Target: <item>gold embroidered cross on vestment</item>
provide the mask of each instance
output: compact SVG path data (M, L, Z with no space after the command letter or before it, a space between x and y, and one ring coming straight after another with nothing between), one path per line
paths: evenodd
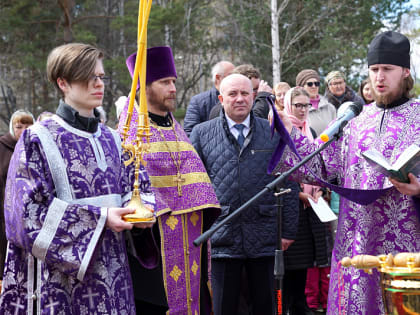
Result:
M171 150L168 145L165 137L162 131L158 125L155 126L159 132L162 139L168 151L175 166L177 170L176 178L173 179L174 183L176 183L177 186L178 196L182 196L182 183L186 182L184 177L183 179L181 172L180 173L181 157L180 159L181 153L179 147L179 140L176 132L174 127L174 123L172 121L172 129L174 133L176 139L177 155L178 159L175 158L174 154Z

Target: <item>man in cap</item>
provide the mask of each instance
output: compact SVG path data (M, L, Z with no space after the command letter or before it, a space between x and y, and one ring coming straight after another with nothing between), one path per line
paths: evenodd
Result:
M151 129L150 150L143 156L156 198L156 207L155 211L158 221L151 233L145 232L139 235L134 230L132 237L138 253L159 244L160 257L156 257L158 261L157 267L153 268L152 256L142 265L130 255L131 272L133 279L136 304L138 314L164 314L168 305L170 314L209 314L211 309L210 295L207 286L207 251L206 244L199 247L193 246L193 241L214 222L220 211L220 207L205 168L181 126L174 118L172 114L176 106L176 90L175 83L177 76L171 47L154 47L147 49L146 93ZM129 130L128 141L135 140L137 113L134 111ZM129 71L133 75L136 57L135 53L126 60ZM121 114L120 125L121 129L127 117L127 105Z
M364 104L363 99L353 90L348 86L346 84L345 78L343 74L339 71L332 71L326 75L325 81L327 85L327 89L326 90L325 95L329 103L333 105L338 109L340 105L348 101L357 103Z
M188 136L190 134L194 126L209 119L210 111L215 105L219 103L218 99L220 84L224 77L230 74L234 68L234 66L231 62L223 60L214 65L211 72L214 85L210 90L194 95L191 99L187 109L184 121L184 129Z
M325 176L329 181L337 180L340 187L331 187L342 194L336 240L332 255L331 275L328 308L328 314L384 314L384 305L382 301L379 274L375 269L371 275L354 268L339 269L339 263L343 257L362 254L375 255L404 252L420 252L420 224L419 220L420 202L420 179L409 173L409 183L401 183L378 172L360 154L375 147L392 165L408 146L420 143L420 101L409 97L414 82L410 74L410 44L408 39L400 33L389 31L377 35L371 42L368 52L369 79L371 84L375 101L374 106L364 107L362 113L354 119L344 128L342 138L335 142L314 159L308 167L319 176ZM321 143L309 144L308 140L292 127L288 118L280 113L284 125L289 132L299 154L303 157L314 150ZM274 171L283 171L296 163L295 155L287 148ZM303 170L296 177L302 179L308 172Z

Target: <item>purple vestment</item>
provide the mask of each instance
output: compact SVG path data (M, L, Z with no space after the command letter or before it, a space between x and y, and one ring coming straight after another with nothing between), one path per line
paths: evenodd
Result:
M107 207L119 207L131 197L131 189L129 175L122 162L119 134L100 124L94 134L75 129L55 115L53 118L34 125L23 133L16 147L9 170L5 203L5 216L9 245L0 304L0 314L33 314L34 308L38 314L135 314L132 285L123 235L112 231L106 227Z
M218 216L220 207L212 185L202 162L179 123L172 117L174 127L159 127L155 124L151 124L150 150L143 156L146 163L146 169L149 175L156 201L156 213L158 220L161 243L163 277L169 309L169 314L200 314L200 285L202 272L206 274L207 270L201 270L201 246L195 247L192 242L203 232L205 215L209 220L206 225L210 226ZM127 140L131 143L135 140L137 113L134 109ZM125 122L127 114L127 104L120 117L120 128ZM182 177L177 176L178 170L175 163L179 164L179 172Z
M403 194L392 188L387 190L375 201L367 205L361 205L340 197L340 209L338 227L333 251L328 306L328 315L343 314L384 314L384 309L381 294L379 273L375 270L370 276L362 270L339 267L338 262L344 257L350 257L360 254L378 255L392 253L420 251L420 224L414 203L419 201ZM341 187L369 190L380 190L393 186L385 176L374 171L360 154L371 148L377 149L392 164L407 147L414 143L420 146L420 101L411 101L394 108L383 110L374 105L365 107L360 115L354 119L344 128L343 137L325 150L306 165L318 176L329 181L336 179ZM312 144L294 128L291 135L300 156L304 157L321 144L320 139ZM299 162L288 146L274 172L284 171ZM292 175L295 180L317 183L307 169L301 167L300 172Z

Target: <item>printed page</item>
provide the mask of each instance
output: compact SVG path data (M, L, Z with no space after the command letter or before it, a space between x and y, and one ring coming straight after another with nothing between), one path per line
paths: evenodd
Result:
M319 196L317 204L312 200L310 198L308 199L314 211L322 223L323 222L328 222L333 221L337 219L337 217L331 209L326 201L321 197L320 198Z
M364 152L362 152L362 156L364 156L367 160L368 162L372 162L377 164L386 169L390 169L392 168L391 166L381 153L374 149L371 149Z

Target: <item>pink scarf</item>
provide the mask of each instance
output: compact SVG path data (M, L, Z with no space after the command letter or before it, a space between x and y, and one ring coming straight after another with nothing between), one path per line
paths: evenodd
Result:
M317 109L318 109L320 101L320 98L319 93L315 99L310 98L310 103L312 104L312 108Z
M312 143L314 140L312 133L310 129L309 122L307 118L303 121L297 118L293 115L292 108L292 102L291 95L294 89L304 89L301 87L295 87L289 90L288 90L285 96L284 101L284 110L290 119L293 125L301 130L302 134L306 136ZM303 192L307 193L313 196L319 191L320 187L307 184L302 184L303 188Z
M297 118L293 115L292 108L292 104L291 95L294 89L304 89L300 87L295 87L293 88L288 90L285 96L284 101L284 110L285 112L291 120L291 121L293 125L301 130L302 134L309 138L312 143L314 139L310 130L309 121L306 119L303 121Z

